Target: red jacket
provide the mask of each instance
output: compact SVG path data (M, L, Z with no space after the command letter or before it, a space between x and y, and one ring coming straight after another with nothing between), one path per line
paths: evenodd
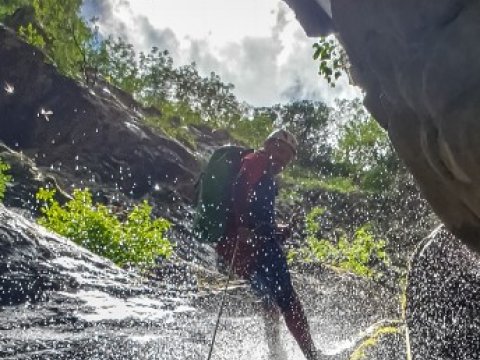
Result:
M234 270L237 275L244 277L248 277L255 263L263 239L272 236L275 229L275 198L277 191L273 173L270 168L270 162L266 154L261 150L256 152L247 154L242 160L241 167L236 181L233 185L234 203L234 215L227 231L228 236L217 244L216 250L226 263L231 264L236 242L237 248L235 259Z

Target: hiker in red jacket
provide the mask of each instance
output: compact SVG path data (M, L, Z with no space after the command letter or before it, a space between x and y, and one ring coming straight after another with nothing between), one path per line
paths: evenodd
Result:
M239 276L250 281L253 291L262 298L267 317L266 327L268 340L278 336L280 314L282 314L288 328L308 360L320 359L312 340L307 320L297 294L293 288L285 256L280 245L290 235L288 227L275 222L275 199L277 192L275 178L296 156L297 142L294 136L284 129L273 131L265 141L263 149L248 154L243 157L240 170L233 191L234 206L232 219L230 219L225 238L217 244L216 250L223 262L232 266L233 271ZM274 359L286 358L279 344L268 345Z

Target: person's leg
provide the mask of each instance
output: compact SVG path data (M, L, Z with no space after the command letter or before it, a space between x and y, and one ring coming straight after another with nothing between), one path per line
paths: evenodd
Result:
M273 360L288 360L285 350L280 340L280 316L281 314L278 308L270 301L262 301L263 309L262 314L264 319L265 333L266 338L269 352L269 358Z
M285 320L287 327L308 360L317 360L318 354L316 350L310 333L310 329L302 306L296 293L293 288L286 258L279 244L275 240L266 241L259 256L256 275L267 290L265 291L269 296L278 306Z
M292 335L295 339L303 353L308 360L317 360L319 355L315 347L310 331L309 325L300 301L295 291L293 289L289 304L282 304L281 311L286 323L286 325Z

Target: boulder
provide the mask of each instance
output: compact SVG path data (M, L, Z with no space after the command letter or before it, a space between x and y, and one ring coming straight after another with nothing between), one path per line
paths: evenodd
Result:
M334 30L331 18L331 7L330 0L284 0L295 13L298 21L302 24L303 28L308 36L326 36Z
M411 265L408 277L406 317L409 331L410 345L412 360L439 360L478 359L480 352L480 260L477 254L472 252L455 237L443 228L439 228L430 235L418 248L411 260Z
M428 201L450 230L473 249L480 251L480 145L477 138L480 128L480 90L478 86L480 75L478 36L480 32L480 2L473 0L404 1L352 0L331 0L332 20L318 16L314 34L327 27L332 21L334 30L347 52L351 65L350 71L353 82L365 90L365 105L381 125L386 129L395 148L411 171ZM313 32L311 19L302 20L301 13L306 13L305 5L314 13L318 7L318 2L311 0L288 0L309 34Z

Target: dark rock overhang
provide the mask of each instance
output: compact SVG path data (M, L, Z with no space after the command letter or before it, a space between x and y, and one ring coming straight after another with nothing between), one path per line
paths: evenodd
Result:
M368 0L331 0L332 19L315 0L284 0L291 6L308 35L316 36L334 31L347 52L351 65L350 70L353 81L365 90L365 105L381 125L387 130L394 147L414 176L424 195L448 228L473 249L480 251L480 145L478 138L480 130L480 89L480 48L477 43L480 32L480 2L473 0L441 0L429 1L407 0L390 1Z

